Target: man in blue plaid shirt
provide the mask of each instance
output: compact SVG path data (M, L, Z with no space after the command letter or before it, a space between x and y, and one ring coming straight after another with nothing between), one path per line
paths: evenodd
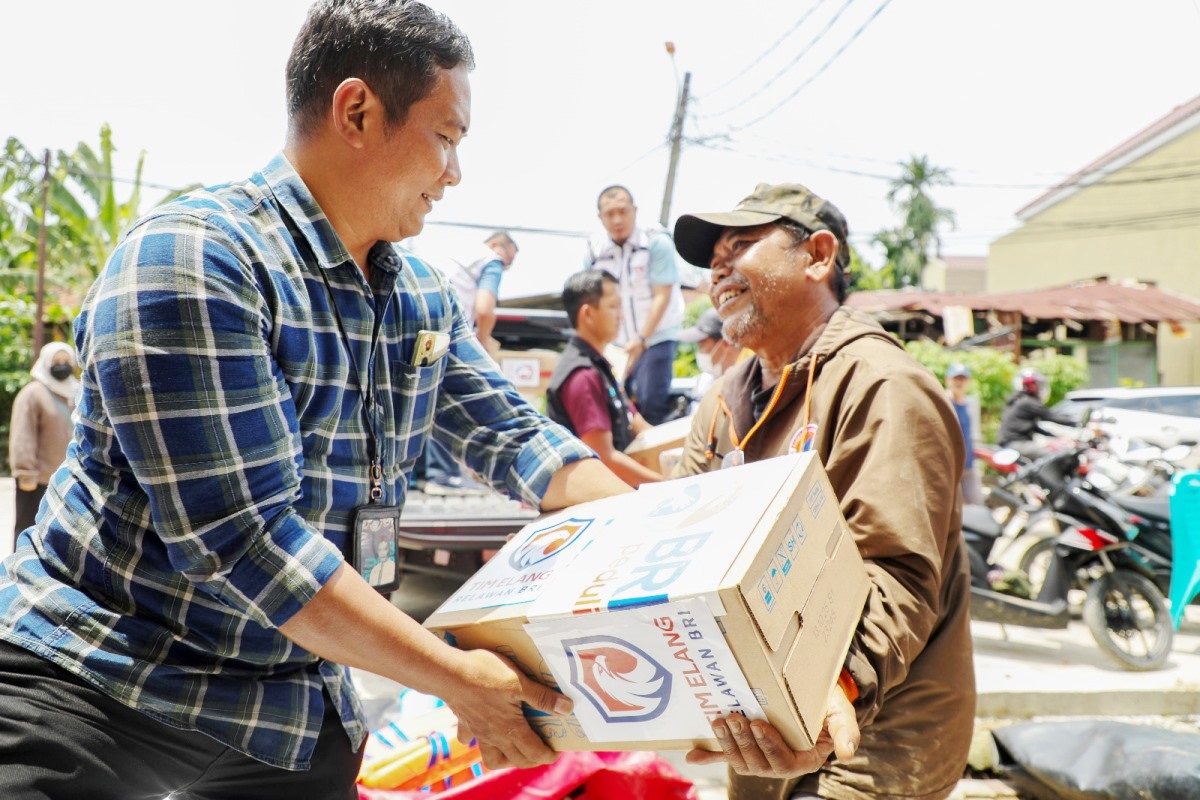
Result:
M520 703L559 714L571 708L566 698L524 677L494 653L456 651L381 597L343 558L357 508L403 506L407 473L431 435L499 490L549 509L629 490L581 444L524 403L488 360L440 273L388 244L418 234L434 202L461 179L456 151L469 126L471 47L451 21L418 3L401 0L321 0L310 12L288 62L289 130L285 150L249 180L193 193L142 217L121 242L90 292L75 326L84 371L73 442L46 495L35 526L21 533L15 552L0 565L0 798L182 798L353 797L365 726L346 668L363 668L444 698L460 718L460 737L476 736L489 766L547 764L554 755L524 722ZM417 340L449 345L428 364L417 353Z

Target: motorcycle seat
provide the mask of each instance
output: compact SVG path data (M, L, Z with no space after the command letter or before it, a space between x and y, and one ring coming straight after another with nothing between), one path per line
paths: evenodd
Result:
M1109 498L1124 509L1142 517L1163 521L1170 521L1170 497L1156 497L1120 496Z
M987 506L977 505L963 505L962 520L963 527L989 538L998 538L1002 533L1002 528L995 520Z

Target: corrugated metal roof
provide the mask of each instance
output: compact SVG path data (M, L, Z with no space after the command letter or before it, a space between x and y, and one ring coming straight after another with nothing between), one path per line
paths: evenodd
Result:
M852 293L845 304L870 312L889 311L924 311L940 316L946 306L967 306L975 310L1018 311L1025 317L1040 319L1105 320L1117 319L1125 323L1178 321L1200 321L1200 300L1140 283L1116 283L1103 280L1095 280L1042 289L992 293L954 293L913 290L889 290Z

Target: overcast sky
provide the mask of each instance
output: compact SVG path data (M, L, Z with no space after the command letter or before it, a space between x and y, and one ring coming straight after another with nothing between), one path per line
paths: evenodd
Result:
M1054 184L1200 93L1199 0L1002 0L817 0L750 2L709 1L446 0L433 3L464 28L476 48L472 129L461 150L464 176L428 220L589 232L596 229L595 194L616 181L632 188L643 222L658 220L669 159L666 142L682 75L693 74L685 144L670 214L729 209L759 182L801 181L840 206L850 221L852 241L869 261L879 261L869 237L899 220L886 201L887 179L914 153L950 170L958 185L934 193L957 217L958 229L945 231L943 251L952 255L986 255L988 243L1017 224L1014 212ZM169 186L240 179L259 168L282 146L284 129L283 68L308 0L208 0L200 4L157 0L66 0L52 3L5 3L0 67L0 137L15 136L31 148L71 148L82 139L95 144L101 123L110 123L120 152L116 173L130 177L138 152L146 151L144 181ZM502 298L553 290L580 264L581 240L518 233L523 253L503 283ZM485 232L430 224L424 237L482 239ZM675 42L673 61L663 45Z

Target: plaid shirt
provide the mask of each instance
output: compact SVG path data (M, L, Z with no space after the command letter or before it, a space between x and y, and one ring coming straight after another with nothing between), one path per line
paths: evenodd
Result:
M276 629L304 606L340 565L354 508L368 501L369 438L359 372L375 381L372 402L383 466L385 503L404 504L407 473L431 433L492 486L536 505L561 466L592 453L521 400L476 342L445 279L434 269L382 242L370 251L370 286L291 165L281 155L248 181L195 193L149 213L124 238L85 300L75 331L84 371L74 441L47 492L41 515L0 568L0 637L51 660L116 698L171 726L198 730L263 762L292 769L307 769L323 716L322 688L329 692L353 743L365 737L361 709L343 667L318 658L280 635ZM430 367L411 364L418 330L449 332L450 352ZM348 342L329 303L334 297Z

